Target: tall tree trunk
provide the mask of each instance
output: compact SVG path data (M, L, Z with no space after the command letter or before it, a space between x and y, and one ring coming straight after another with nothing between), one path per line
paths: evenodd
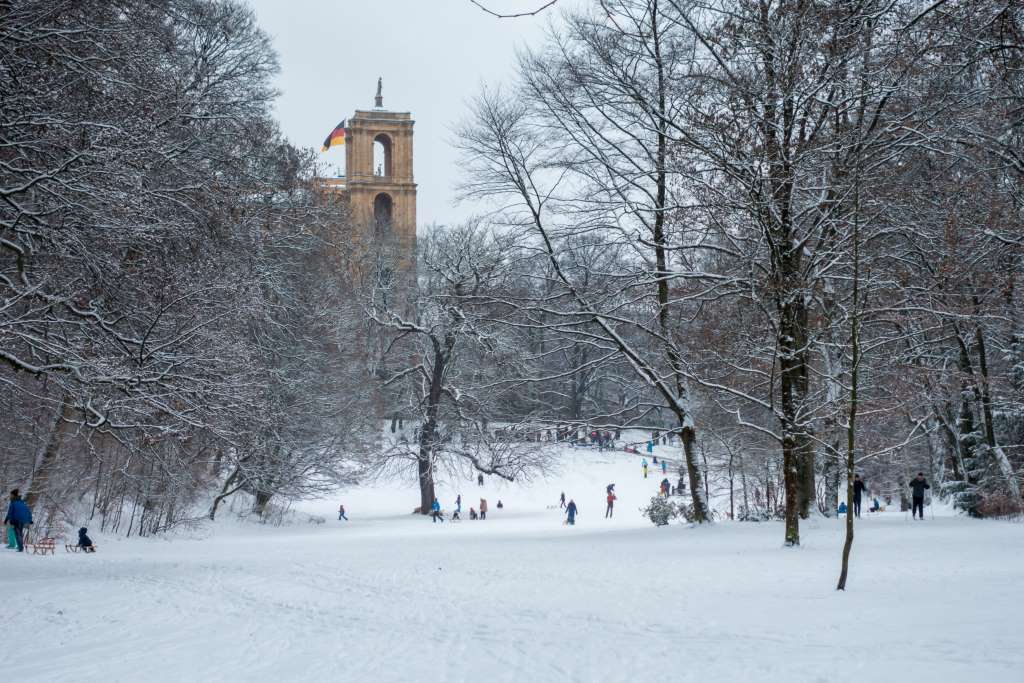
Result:
M241 472L240 467L236 467L232 473L226 480L220 492L213 500L208 516L211 521L213 521L219 506L223 500L239 490L244 484L244 480L240 483L235 484Z
M1008 494L1017 507L1021 507L1022 499L1020 487L1012 465L1001 445L997 443L995 434L990 387L986 346L982 329L979 324L975 329L975 338L977 350L980 379L980 395L986 440L998 468L1004 480ZM977 297L974 304L978 305Z
M436 495L433 468L434 451L438 437L438 420L443 387L443 379L447 364L448 355L436 339L431 339L434 346L434 357L431 369L430 385L426 399L427 403L423 422L421 426L417 464L418 483L420 490L420 512L424 515L430 514L432 505Z
M28 483L25 501L30 508L34 507L47 488L50 475L59 459L60 451L67 433L71 430L73 425L70 421L73 414L73 408L65 395L61 400L59 407L55 414L54 420L47 443Z

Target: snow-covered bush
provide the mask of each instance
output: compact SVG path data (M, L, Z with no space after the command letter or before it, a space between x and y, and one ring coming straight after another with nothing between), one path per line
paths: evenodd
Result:
M662 526L666 525L673 519L679 516L680 513L678 505L663 496L656 496L651 498L649 505L641 510L644 516L650 519L652 523L658 526Z

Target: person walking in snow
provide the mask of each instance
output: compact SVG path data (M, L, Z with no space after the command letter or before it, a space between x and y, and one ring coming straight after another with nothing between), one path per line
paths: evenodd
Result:
M565 494L563 490L560 496L560 509L565 508L566 504Z
M483 486L484 484L484 477L482 473L480 473L477 480L478 486Z
M343 504L339 504L339 515L338 519L339 521L343 520L348 521L347 517L345 513L345 509Z
M856 518L860 518L861 514L861 509L862 495L865 489L865 485L859 474L855 474L853 486L853 493L854 515Z
M616 500L616 496L609 490L607 497L606 519L613 517L614 501Z
M22 500L18 489L13 489L10 494L10 502L4 523L13 526L15 534L15 539L18 552L24 552L24 532L26 527L32 524L32 517L31 512L26 503Z
M663 475L667 474L667 463L663 458L661 462L661 467Z
M456 501L456 506L455 513L453 518L457 518L461 513L461 494L458 494Z
M660 484L660 492L663 496L668 497L670 492L671 486L670 481L665 477Z
M567 523L570 525L574 525L576 517L578 513L577 507L574 501L571 498L566 509L567 519Z
M654 441L648 441L646 445L647 453L652 454L653 452Z
M482 498L480 500L480 511L479 515L481 520L486 520L486 514L488 509L488 505L486 499Z
M431 506L431 514L433 523L437 523L439 521L444 522L443 517L441 514L441 507L438 500L435 498Z
M930 489L929 485L926 481L922 472L919 472L916 478L911 481L909 485L912 490L912 516L923 521L923 514L925 490ZM921 517L915 517L919 513Z
M642 465L643 477L647 479L648 473L648 463L645 457L642 461Z

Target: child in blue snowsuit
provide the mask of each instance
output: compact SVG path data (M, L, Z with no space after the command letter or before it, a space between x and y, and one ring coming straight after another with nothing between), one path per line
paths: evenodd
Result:
M574 501L570 499L570 500L566 509L567 515L567 521L569 525L574 525L577 512L577 507Z
M435 498L431 506L433 522L435 523L439 521L444 522L443 517L441 514L441 508L438 500Z

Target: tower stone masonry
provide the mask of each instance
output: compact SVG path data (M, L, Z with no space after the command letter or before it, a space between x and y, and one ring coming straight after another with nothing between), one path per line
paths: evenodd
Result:
M364 236L372 241L395 246L402 260L411 259L415 249L416 239L416 185L413 178L413 120L410 113L386 111L380 106L372 110L358 110L348 121L346 140L346 174L345 185L354 224L365 231ZM375 167L374 143L379 143L383 150L382 160L378 159ZM381 99L379 95L376 102L380 105Z

